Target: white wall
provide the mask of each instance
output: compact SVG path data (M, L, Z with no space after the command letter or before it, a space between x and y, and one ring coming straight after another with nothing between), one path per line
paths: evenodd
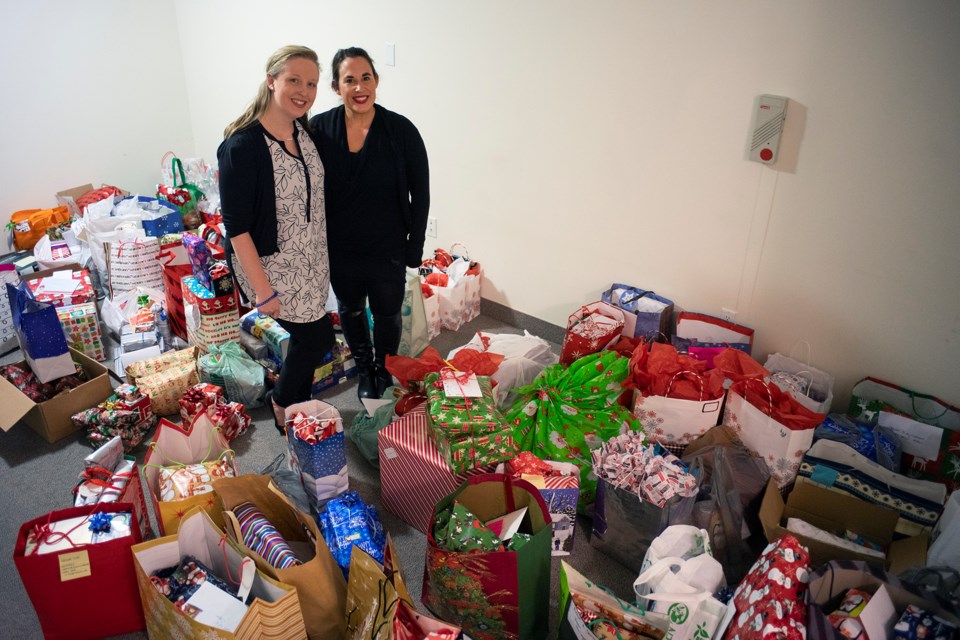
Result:
M173 1L130 2L123 0L94 0L83 2L60 0L6 3L0 27L0 57L5 71L3 99L0 103L0 130L4 148L0 161L0 215L7 221L11 213L21 209L55 207L55 192L87 183L112 185L151 196L160 180L160 159L167 150L192 155L193 143Z
M327 62L339 46L364 45L380 63L379 102L412 118L425 138L431 159L433 214L438 218L439 246L463 240L485 267L484 297L556 324L616 280L652 288L688 309L717 314L722 307L738 310L738 320L757 328L757 357L807 341L812 345L813 364L838 376L838 409L857 378L872 374L960 403L954 368L960 357L960 298L954 290L960 276L960 188L954 166L960 151L960 129L954 125L960 93L954 62L960 58L960 4L946 0L906 3L899 0L674 2L648 0L433 2L418 0L342 3L283 0L266 5L248 0L178 0L152 4L149 17L171 41L179 37L184 75L171 71L168 82L184 86L190 113L163 132L148 118L138 118L130 134L157 147L148 154L123 141L119 153L140 153L151 162L115 162L115 154L62 160L86 179L154 182L156 157L183 140L195 140L192 151L213 161L223 128L251 99L268 55L283 43L307 44ZM761 92L791 97L782 161L773 169L745 160L753 102ZM172 46L90 50L89 40L74 42L75 56L91 65L137 65L124 83L157 86L147 72L176 58ZM39 150L56 154L79 129L58 124L42 136ZM17 109L64 112L44 102L55 89L44 89ZM61 62L41 53L42 87ZM97 6L46 2L73 14L93 14ZM383 45L396 43L397 66L383 65ZM333 94L322 88L314 112L336 105ZM149 13L102 1L116 22L118 11ZM10 209L6 186L0 201Z

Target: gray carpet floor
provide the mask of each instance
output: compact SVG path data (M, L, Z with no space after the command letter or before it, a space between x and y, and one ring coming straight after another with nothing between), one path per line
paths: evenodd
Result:
M7 561L0 563L0 637L22 639L43 638L38 620L12 560L14 545L21 524L51 511L72 506L71 490L75 485L85 457L91 450L80 432L50 445L25 424L20 423L6 433L0 433L0 551ZM379 472L364 459L351 441L347 439L350 488L357 491L364 500L377 506L384 527L392 536L398 551L402 574L412 595L418 597L421 591L426 541L424 535L385 509L381 502ZM634 573L592 548L589 543L590 520L580 516L577 523L573 553L564 559L587 577L607 587L622 598L631 599ZM286 451L285 441L278 435L266 408L251 409L254 423L245 435L233 441L240 473L262 472L278 455ZM452 349L467 343L477 330L492 333L523 333L520 329L482 315L455 332L445 331L431 343L444 357ZM356 395L356 382L352 380L322 393L319 398L338 407L347 430L362 407ZM553 557L552 564L550 619L550 637L555 637L559 616L558 609L560 557ZM109 596L105 595L99 603L106 617L110 613ZM20 360L19 352L0 358L0 364ZM143 444L134 452L141 464L147 447ZM123 638L147 638L147 633L141 632L116 637Z

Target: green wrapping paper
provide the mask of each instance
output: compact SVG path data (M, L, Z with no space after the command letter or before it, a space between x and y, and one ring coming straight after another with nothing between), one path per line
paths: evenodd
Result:
M438 546L448 551L465 552L473 551L492 552L503 550L503 541L487 527L468 509L459 502L454 502L451 507L437 513L435 518L433 534Z
M529 385L517 389L522 397L507 411L505 420L513 430L514 437L521 450L530 451L542 459L572 462L580 469L580 491L578 509L582 512L585 506L593 502L597 486L596 479L591 476L592 462L589 450L616 435L630 431L642 431L641 424L627 409L616 402L623 390L621 384L629 375L629 360L612 351L604 351L580 358L568 367L550 365Z
M462 473L473 468L511 459L517 452L513 429L506 424L493 399L491 380L484 376L477 376L477 380L483 394L481 398L448 397L444 393L439 374L430 372L424 379L427 396L427 418L431 437L444 459L456 473Z

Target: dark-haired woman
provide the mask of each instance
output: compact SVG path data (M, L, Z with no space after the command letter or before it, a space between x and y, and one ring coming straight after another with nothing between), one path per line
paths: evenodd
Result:
M342 331L358 365L358 397L379 398L393 379L385 367L385 357L397 353L401 335L401 311L405 282L405 266L416 267L421 263L429 206L429 179L427 155L420 133L408 119L375 103L379 79L371 57L361 48L340 49L332 60L332 88L343 104L310 120L327 162L327 218L332 286L337 299ZM373 318L372 341L365 310L368 300Z
M278 429L283 433L284 407L310 399L314 371L335 343L332 321L324 311L329 288L329 281L324 186L324 165L308 129L307 114L316 97L320 77L317 54L307 47L289 46L276 51L267 61L265 77L247 111L226 128L218 153L221 204L228 241L228 255L242 293L261 313L271 316L290 333L289 347L270 400Z

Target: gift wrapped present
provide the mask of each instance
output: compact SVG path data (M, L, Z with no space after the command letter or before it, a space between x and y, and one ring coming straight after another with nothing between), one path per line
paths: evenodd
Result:
M241 317L241 326L244 331L262 340L273 354L282 360L285 359L289 342L290 334L272 318L266 315L260 314L256 309Z
M221 296L233 294L235 290L233 275L226 262L222 260L217 260L211 262L208 272L211 284L210 289L217 296Z
M325 510L317 516L318 525L331 552L344 574L345 578L349 578L349 568L353 545L357 546L378 562L383 563L386 537L378 514L374 506L365 504L356 491L349 491L327 502Z
M95 304L91 302L77 305L70 305L58 308L57 313L64 331L68 344L74 349L83 353L92 359L99 361L105 360L106 355L101 335L99 318Z
M468 372L456 372L448 368L438 373L427 374L423 379L427 397L427 412L431 427L439 439L446 438L454 441L502 431L504 427L503 418L496 406L493 396L490 378L485 376L476 376Z
M96 295L94 291L89 271L85 269L71 271L60 271L41 277L25 280L38 302L47 302L59 307L96 302Z
M158 471L158 480L159 500L163 502L173 502L195 497L213 491L212 481L217 478L235 477L235 469L232 450L227 450L214 460L200 462L188 464L178 464L160 467Z
M191 233L184 233L182 237L182 242L185 249L195 278L200 282L202 286L209 290L213 291L213 285L210 273L210 269L214 261L209 247L204 239Z
M451 469L459 473L470 469L497 463L511 458L519 451L510 428L504 428L499 431L492 432L477 436L460 438L453 440L437 434L437 430L431 429L431 434L438 450Z
M301 483L311 504L315 508L349 489L348 475L342 419L336 408L329 404L318 400L310 400L286 407L286 436L292 464L299 472Z
M146 395L150 395L152 410L158 415L167 415L179 412L179 399L189 387L199 382L196 366L197 350L194 346L190 348L167 353L155 358L135 362L126 367L126 373L129 380L140 387Z
M135 456L124 456L122 439L116 436L84 459L84 469L79 475L80 483L73 489L74 499L74 506L85 506L100 503L122 502L131 504L134 521L138 527L142 537L152 537L152 529L149 521L144 493Z
M957 637L958 627L943 619L915 605L909 604L893 628L893 640L947 640Z
M202 412L206 412L208 408L217 404L223 397L223 389L216 385L208 383L201 383L192 386L185 391L179 401L181 421L185 424L190 424L195 416Z
M378 454L380 465L381 492L384 506L407 523L424 533L429 529L433 507L440 499L456 490L468 476L494 471L493 464L456 472L446 461L430 437L425 410L425 404L421 404L378 432Z
M214 426L220 429L226 440L230 442L239 436L244 434L253 420L250 415L245 414L245 405L237 402L228 402L221 397L216 404L207 408L206 412Z
M151 429L155 426L157 419L151 408L151 399L136 386L122 383L108 399L94 407L71 416L72 422L80 429L86 429L88 442L95 447L100 447L116 436L120 436L125 451L130 452L140 443Z
M523 451L511 460L497 466L496 473L508 473L513 477L524 479L534 485L540 492L550 512L553 530L553 538L551 546L553 555L569 555L572 550L576 521L576 513L579 495L579 468L571 463L547 460L542 460L530 452Z

